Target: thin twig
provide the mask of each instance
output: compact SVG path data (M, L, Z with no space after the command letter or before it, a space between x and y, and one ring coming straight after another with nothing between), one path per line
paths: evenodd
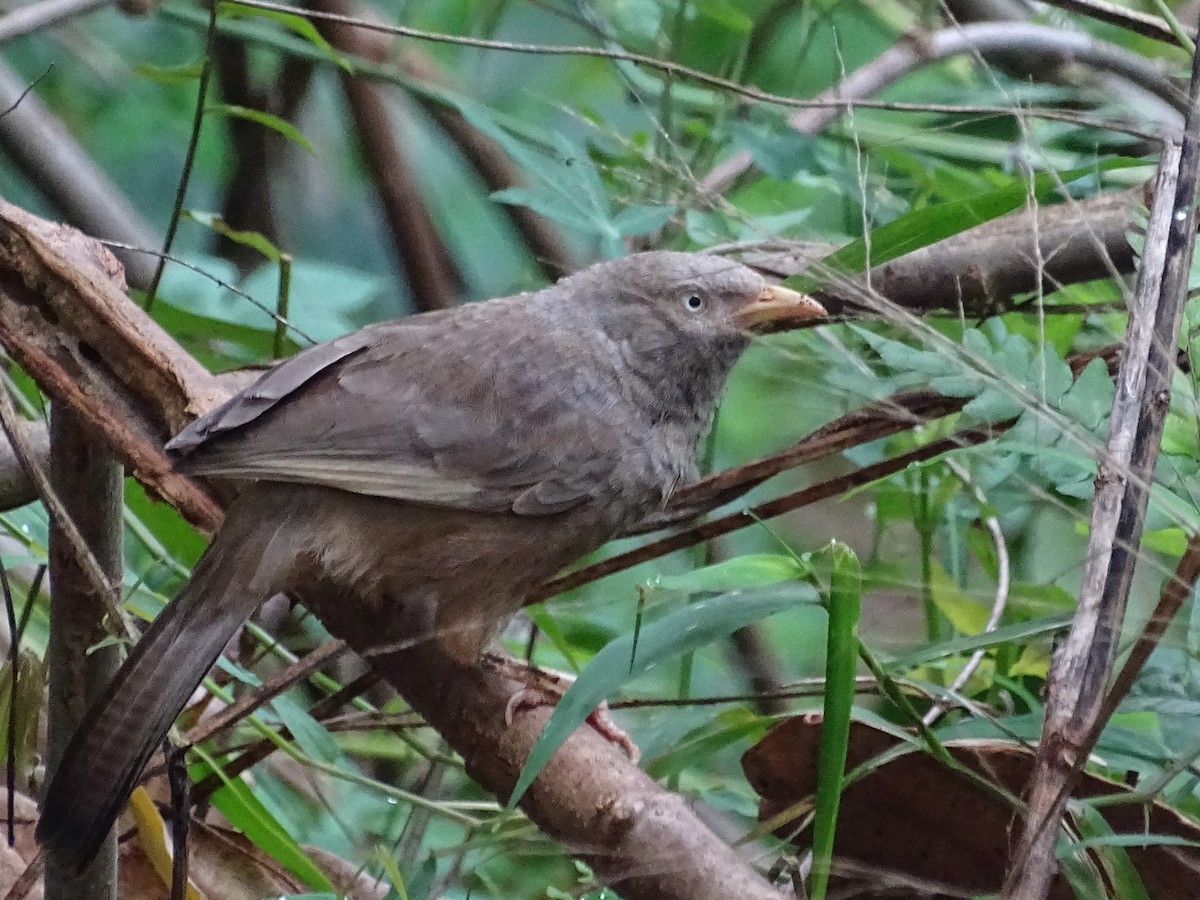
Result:
M6 778L7 800L7 842L11 849L15 844L15 807L17 755L16 750L16 727L18 704L18 683L20 650L15 605L8 570L2 559L0 559L0 587L2 591L10 637L10 674L8 719L5 738L7 753Z
M9 890L5 895L4 900L24 900L36 887L45 867L45 853L39 849L35 857L28 864L17 879L15 879Z
M1191 537L1174 571L1163 588L1159 600L1124 663L1102 707L1099 723L1106 722L1127 695L1150 655L1157 646L1170 623L1186 601L1190 598L1200 575L1200 533Z
M202 802L229 779L236 778L277 749L275 741L264 737L248 747L236 758L224 764L220 772L214 771L192 787L193 802ZM381 679L375 671L368 671L345 685L337 691L314 704L308 713L319 722L357 696L363 693ZM285 727L279 731L278 737L283 740L292 739L291 731Z
M778 454L712 475L677 492L664 516L651 520L631 533L642 533L678 524L741 496L773 475L860 444L898 433L919 424L960 410L967 398L944 397L928 390L910 390L876 402L827 424ZM531 604L673 551L757 523L759 518L770 518L865 484L898 470L911 462L925 460L961 446L972 446L1012 426L1010 421L979 429L960 431L935 443L942 449L929 450L932 444L743 511L677 533L551 579L533 590L525 603ZM1104 359L1112 371L1120 357L1121 345L1110 345L1093 351L1071 355L1068 361L1075 377L1094 359Z
M868 98L916 70L962 54L984 54L998 52L1057 52L1098 69L1114 72L1180 109L1185 101L1163 72L1148 62L1143 56L1087 35L1031 23L991 22L949 27L929 34L908 36L849 75L788 118L789 125L803 135L818 135L847 109L854 107L875 108ZM721 193L754 164L750 151L739 151L712 169L698 185L703 192ZM1006 115L1034 115L1029 109L1007 108Z
M1166 22L1155 16L1101 0L1044 0L1048 5L1053 6L1123 28L1143 36L1179 46L1178 37Z
M761 522L866 485L902 470L912 464L929 461L946 453L984 443L1015 424L1015 419L981 428L965 429L910 451L887 458L877 463L746 509L692 527L550 580L535 589L526 601L527 605L655 558Z
M997 584L991 609L982 633L987 634L997 628L1007 607L1010 585L1010 562L1006 540L996 515L986 515L982 521L992 539L997 559ZM975 673L987 653L986 648L977 649L946 690L949 695L957 694ZM946 465L964 484L970 487L982 510L988 506L986 497L981 489L973 483L969 472L955 460L946 459ZM927 726L932 724L948 709L944 701L937 701L926 713L923 720Z
M183 209L194 163L204 116L209 82L212 73L217 35L217 19L219 4L213 1L210 5L204 57L197 84L197 96L192 125L176 192L172 212L162 246L163 255L159 257L154 273L146 293L145 309L150 310L154 303L159 286L165 270L167 255L171 252Z
M189 730L184 738L188 745L202 742L220 731L244 718L345 651L346 647L344 642L332 638L242 696L238 700Z
M633 63L762 102L789 107L843 109L854 105L895 110L946 111L970 110L988 114L1013 115L1011 107L984 106L972 107L919 104L859 102L838 97L804 100L765 91L667 60L634 52L584 45L557 45L504 41L449 34L328 13L322 13L264 0L237 0L241 5L336 22L376 31L433 42L526 54L586 56ZM1147 63L1144 57L1113 44L1097 40L1085 35L1073 35L1047 26L987 23L967 28L980 28L980 34L968 37L973 43L964 49L984 51L995 49L1031 49L1038 47L1073 55L1081 61L1126 75L1131 80L1182 104L1162 72ZM934 35L920 41L923 52ZM989 30L1003 27L1003 33L994 33Z

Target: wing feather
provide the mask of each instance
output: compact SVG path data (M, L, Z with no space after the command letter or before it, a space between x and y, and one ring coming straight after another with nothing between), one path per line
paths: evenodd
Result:
M610 472L621 464L622 439L613 416L615 386L596 382L587 389L597 397L581 396L579 378L567 394L545 376L560 351L542 329L494 328L496 315L518 316L524 307L488 308L506 301L491 301L440 313L383 323L304 351L277 366L224 405L193 423L167 446L179 456L178 468L189 473L231 478L309 483L426 505L533 516L568 511L606 487ZM516 335L521 347L497 339L497 334ZM520 408L522 421L513 421L513 410Z

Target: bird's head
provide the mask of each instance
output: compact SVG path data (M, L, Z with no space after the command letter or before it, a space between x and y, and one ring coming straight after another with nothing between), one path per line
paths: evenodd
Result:
M753 333L826 315L822 305L798 292L768 283L759 273L739 263L710 254L658 251L635 254L598 264L559 282L559 290L591 311L588 319L607 339L609 357L620 360L626 374L651 385L656 399L666 408L684 411L684 415L707 419L723 389L727 373L750 342ZM562 300L563 293L555 291L555 300Z
M578 284L581 296L593 298L605 313L623 321L640 319L683 337L710 339L717 342L730 339L748 340L749 333L777 328L824 316L826 312L818 302L801 293L767 282L763 276L740 263L710 254L657 251L636 254L590 267L569 280Z

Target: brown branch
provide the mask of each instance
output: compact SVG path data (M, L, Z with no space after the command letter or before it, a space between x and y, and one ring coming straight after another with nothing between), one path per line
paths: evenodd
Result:
M161 449L165 437L226 396L212 376L171 340L153 321L108 281L118 264L102 246L65 227L52 225L0 200L0 342L53 400L68 405L117 452L125 466L154 492L176 506L193 524L212 529L220 519L220 507L194 482L175 473Z
M227 180L221 207L222 218L234 229L255 231L262 234L274 244L278 244L279 233L272 196L272 160L279 141L276 133L258 123L236 116L226 116L223 121L230 145L229 154L232 170ZM276 114L264 92L255 89L251 79L249 54L243 40L219 35L214 42L213 70L223 101L229 104ZM265 258L255 249L218 233L213 236L219 253L231 261L244 274L263 263Z
M422 311L449 308L459 299L461 279L453 260L421 195L419 186L408 160L399 148L381 86L362 79L351 73L342 72L340 76L344 94L354 121L355 129L371 177L385 214L384 218L397 256L404 270L416 308ZM369 56L370 50L365 37L355 29L336 21L317 19L317 25L332 45L342 51ZM349 7L343 0L312 0L315 10L345 15Z
M844 111L854 106L900 110L1001 114L1011 115L1012 107L861 101L854 95L800 99L763 90L661 58L625 50L585 45L560 45L506 41L439 32L327 12L307 11L300 13L315 21L326 20L364 29L431 42L542 56L577 56L629 62L669 75L713 87L756 101L799 109ZM1079 61L1121 74L1130 80L1183 106L1186 100L1171 84L1164 70L1147 62L1145 58L1122 47L1081 34L1065 34L1051 27L1032 25L1005 25L995 32L996 24L971 26L981 30L956 37L946 31L923 37L920 50L943 58L963 52L985 52L990 49L1043 49L1071 54ZM243 0L245 6L297 15L297 8L267 0ZM1023 113L1058 118L1064 116L1060 111L1026 108ZM1070 116L1071 121L1082 122L1079 116Z
M779 900L779 894L703 824L683 798L664 790L594 729L578 728L555 754L520 803L542 831L572 846L596 871L603 881L614 885L623 897L669 900ZM544 706L520 711L509 724L504 720L509 699L524 686L489 667L463 667L441 656L430 641L410 651L375 654L371 647L408 643L393 624L360 615L343 597L318 591L304 599L333 633L344 639L401 691L410 704L461 754L468 774L504 799L512 789L523 764L553 710Z
M943 397L929 390L912 390L878 401L823 426L780 453L710 476L677 492L666 518L671 523L690 519L743 494L775 474L869 441L876 440L960 410L968 398ZM898 471L910 463L926 460L959 447L972 446L1011 427L1012 421L958 432L933 443L830 480L668 536L551 579L534 590L526 601L529 605L666 554L785 513L853 489ZM1123 345L1116 344L1070 356L1067 361L1076 377L1093 359L1103 359L1112 373L1121 356Z
M60 496L47 469L43 469L30 448L25 443L22 422L7 391L0 391L0 426L14 453L32 483L46 511L52 527L65 538L63 542L71 551L75 570L87 581L90 596L98 599L115 626L124 626L117 587L109 578L101 561L93 554L83 531L70 511L70 504ZM53 436L51 442L50 470L61 462L55 459ZM134 636L121 627L122 633Z
M423 93L414 97L434 120L492 192L523 185L524 178L497 142L474 127L458 110L443 103L432 101ZM574 255L564 242L558 229L552 222L528 207L520 204L501 204L501 208L521 237L545 276L553 281L574 271L577 267ZM429 58L410 47L406 48L401 60L401 66L408 75L435 86L442 84L445 79Z
M215 791L223 786L228 779L236 778L269 756L278 748L276 742L264 737L246 747L238 756L224 763L218 771L214 771L193 786L190 797L194 804L202 804ZM372 669L343 685L340 689L316 702L308 711L311 717L329 727L327 717L332 716L355 697L367 691L379 681L380 675L376 670ZM289 729L285 727L278 732L279 737L286 740L293 737ZM333 639L325 645L347 646L340 639ZM194 729L188 736L190 744L198 741Z
M1092 746L1099 737L1099 733L1129 692L1149 657L1161 640L1167 629L1186 601L1191 597L1200 574L1200 533L1190 536L1184 552L1172 574L1162 589L1159 599L1104 700L1093 731L1088 737L1087 745Z
M528 605L653 559L770 519L863 486L902 470L911 464L930 460L950 451L980 444L1009 428L1015 420L985 427L960 430L947 437L818 484L686 529L547 581L533 591L526 601Z
M1042 900L1058 868L1055 850L1059 827L1073 782L1091 748L1088 739L1099 732L1100 716L1134 572L1154 465L1158 455L1169 399L1175 352L1195 238L1197 182L1200 177L1200 52L1193 55L1191 105L1182 144L1165 143L1129 327L1126 352L1113 405L1107 453L1100 463L1079 603L1070 632L1054 658L1049 675L1045 722L1031 785L1028 819L1012 859L1002 896L1006 900Z
M343 641L329 640L245 693L234 702L189 730L185 736L186 743L191 744L199 743L246 717L276 696L313 674L316 670L344 652L347 648Z
M1018 210L871 268L869 275L829 284L813 294L833 313L861 305L856 301L867 289L901 307L918 312L942 310L970 315L990 315L1011 309L1013 296L1133 272L1135 258L1126 236L1134 224L1134 212L1149 202L1150 185L1126 190L1099 194L1088 199ZM815 253L805 245L799 249L741 254L745 262L781 277L790 277L812 266Z
M434 98L429 91L412 91L412 96L455 145L466 161L476 172L491 192L524 184L521 174L498 143L471 125L457 109L443 100ZM501 209L521 236L527 247L547 278L553 280L573 272L577 267L556 226L543 216L520 204L502 204ZM407 76L433 88L435 93L450 81L433 60L409 43L361 31L356 33L355 53L380 65L398 59L400 68ZM347 0L329 0L329 10L349 15L355 7Z
M123 475L120 464L108 448L94 440L84 422L68 407L56 405L52 411L50 452L53 489L79 533L64 532L53 516L49 547L49 576L52 583L49 642L47 652L49 675L47 711L48 773L55 771L70 738L91 704L115 673L121 660L115 645L91 649L110 633L104 624L110 608L109 585L122 583ZM46 900L68 900L75 897L116 898L116 836L110 832L96 857L78 874L52 854L46 856ZM94 575L78 562L78 540L86 541L86 550L99 567L102 584L96 585Z
M670 509L686 510L691 514L709 510L735 499L779 473L834 454L858 445L902 432L925 422L951 414L961 409L967 401L962 398L948 397L926 389L913 389L866 405L822 426L787 449L752 462L713 474L681 489L672 497Z
M10 510L37 499L37 491L25 468L12 445L6 439L0 447L0 510ZM26 450L32 458L34 465L44 469L49 468L49 431L43 422L21 421L17 426L22 432Z
M141 247L161 245L155 231L72 136L62 121L34 94L25 95L28 83L0 60L0 109L8 111L0 119L0 147L33 186L61 211L74 224L92 234ZM120 257L131 284L144 287L149 283L154 271L154 262L140 253L122 253Z

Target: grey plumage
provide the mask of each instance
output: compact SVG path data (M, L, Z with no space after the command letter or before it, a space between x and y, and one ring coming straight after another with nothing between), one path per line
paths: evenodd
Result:
M257 605L275 592L297 589L318 575L358 599L364 616L387 615L415 640L434 639L460 660L471 662L536 583L661 508L676 486L694 475L696 445L709 427L729 370L749 342L742 318L749 307L768 309L782 297L797 319L819 314L820 307L768 291L756 272L713 256L650 252L595 266L542 291L374 325L299 353L184 430L169 445L185 472L251 482L228 509L224 526L178 597L161 613L75 735L49 787L38 832L41 841L77 867L86 864L123 806L143 766L224 646Z

